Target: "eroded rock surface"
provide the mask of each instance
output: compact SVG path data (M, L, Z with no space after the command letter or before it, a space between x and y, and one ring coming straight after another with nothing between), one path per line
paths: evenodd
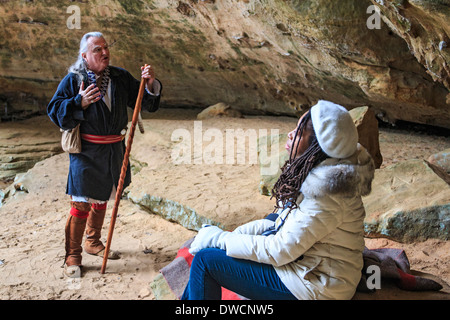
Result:
M448 6L437 1L384 1L381 11L380 29L368 29L367 22L373 15L367 11L373 3L368 0L309 0L193 1L169 1L165 0L80 2L74 4L80 8L81 29L68 29L68 23L71 13L67 13L67 4L55 0L43 2L5 0L0 3L0 31L3 36L0 40L0 103L8 112L42 112L68 68L76 59L79 41L86 31L101 30L111 45L112 64L125 68L138 78L140 73L139 66L147 62L154 66L157 76L164 84L164 104L175 106L196 106L204 108L221 101L246 114L268 114L297 115L305 111L319 99L327 99L351 108L363 105L371 107L379 118L391 122L402 120L445 127L449 127L450 113L448 106Z

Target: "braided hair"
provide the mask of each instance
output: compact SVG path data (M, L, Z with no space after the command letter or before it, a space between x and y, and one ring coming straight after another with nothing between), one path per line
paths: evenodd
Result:
M277 201L276 202L274 211L288 207L292 210L298 207L296 201L301 192L300 191L302 185L310 171L318 164L329 157L324 153L317 140L312 123L310 112L308 111L300 122L295 133L294 141L290 151L290 156L281 169L282 173L272 189L272 198L275 197ZM304 153L297 157L296 156L298 145L296 142L297 137L301 137L306 127L311 133L309 140L309 146Z

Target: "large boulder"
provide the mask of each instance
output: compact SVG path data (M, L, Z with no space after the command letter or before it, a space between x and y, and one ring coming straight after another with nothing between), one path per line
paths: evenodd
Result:
M380 149L379 141L379 137L378 122L372 109L366 106L350 109L350 114L356 126L358 133L359 139L359 143L364 146L372 157L374 161L375 167L377 170L381 166L383 159Z
M449 148L434 154L430 156L427 160L430 163L440 168L446 172L446 173L450 174L450 148Z
M144 192L138 193L134 184L130 192L127 192L127 196L129 200L147 210L151 213L159 215L167 220L176 222L186 228L192 230L199 230L203 224L217 225L222 226L213 220L201 215L194 209L182 203L158 196L153 196Z
M2 123L2 130L0 130L0 180L5 180L14 178L16 174L25 172L32 167L38 162L62 152L61 143L61 134L58 127L51 123L47 116L42 116L34 119L18 122L6 122Z
M383 237L402 242L421 241L430 238L436 238L446 240L450 240L450 185L423 160L409 160L376 171L372 187L372 193L363 199L366 210L365 232L368 237Z

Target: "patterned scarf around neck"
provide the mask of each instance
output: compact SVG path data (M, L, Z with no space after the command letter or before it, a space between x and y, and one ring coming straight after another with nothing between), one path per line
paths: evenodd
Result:
M101 95L101 99L104 97L107 91L108 86L110 78L110 74L109 65L103 72L101 79L102 79L100 89ZM96 85L96 76L94 72L88 69L85 70L87 71L89 86L93 83ZM143 123L141 113L139 113L138 122L138 126L141 133L145 132Z
M106 67L101 76L101 83L99 88L101 93L101 98L103 98L106 94L110 78L110 72L109 67ZM89 85L93 84L97 85L96 76L94 72L88 69L87 70L88 79Z

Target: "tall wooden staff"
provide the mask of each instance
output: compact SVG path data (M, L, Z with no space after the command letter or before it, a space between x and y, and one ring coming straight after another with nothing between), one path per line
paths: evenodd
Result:
M101 274L104 274L105 272L107 262L112 239L113 232L117 215L119 205L123 190L124 181L126 176L129 161L129 157L136 127L140 113L142 100L146 83L146 79L142 78L141 79L139 90L135 106L130 130L125 153L124 156L121 172L116 194L115 199L115 203L113 208L109 231L106 244L101 271ZM147 64L144 66L147 67Z

